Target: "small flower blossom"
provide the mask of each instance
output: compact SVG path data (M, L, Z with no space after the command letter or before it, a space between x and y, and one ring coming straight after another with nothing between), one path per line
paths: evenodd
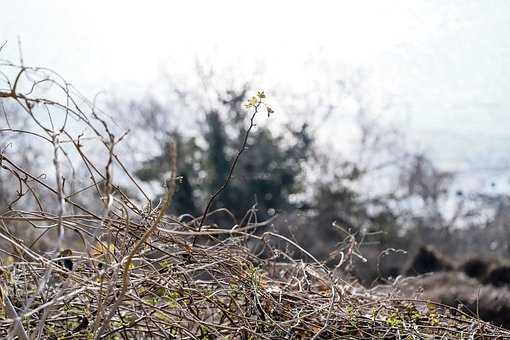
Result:
M254 96L250 98L245 106L247 108L253 107L257 106L257 105L259 102L259 98L256 96Z

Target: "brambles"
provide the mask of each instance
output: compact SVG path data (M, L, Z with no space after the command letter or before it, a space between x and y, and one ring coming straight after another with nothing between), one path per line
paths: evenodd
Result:
M171 203L176 183L177 150L171 147L166 165L171 171L163 201L155 204L130 174L122 161L121 141L129 136L114 129L108 117L95 108L77 100L66 83L36 69L18 68L8 65L16 71L8 89L0 91L0 97L15 104L32 122L25 131L7 127L5 133L25 133L46 147L48 163L43 172L28 169L6 150L1 149L1 175L15 179L18 185L11 188L17 197L1 215L0 236L4 243L2 250L14 258L14 262L2 266L0 281L3 314L0 323L0 337L60 339L65 337L102 338L264 338L407 337L424 338L430 336L458 337L468 332L474 337L508 335L506 331L463 314L465 318L452 318L451 308L411 299L388 298L336 277L312 255L289 238L272 232L250 233L268 222L248 220L240 227L224 229L207 224L207 217L216 212L206 208L203 214L191 217L190 223L166 214ZM252 120L228 173L210 202L226 188L253 126L253 118L266 95L261 91L249 100ZM16 235L15 222L18 228L42 230L40 237L46 237L54 248L46 253L38 252ZM307 261L296 261L281 250L271 247L271 239L277 239L300 251ZM245 245L247 239L258 240L269 258L258 257ZM40 85L49 83L60 92L49 100ZM102 157L90 157L89 152L94 147L102 152ZM212 241L206 245L193 241L201 235ZM345 262L356 252L351 249L341 256ZM117 174L122 174L128 183L119 184ZM24 72L30 72L30 78L23 78ZM274 111L266 106L268 115Z

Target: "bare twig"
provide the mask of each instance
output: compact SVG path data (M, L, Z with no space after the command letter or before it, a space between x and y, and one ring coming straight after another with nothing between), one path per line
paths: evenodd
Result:
M173 196L175 192L176 184L176 172L177 152L175 143L171 143L169 152L171 167L171 171L170 178L166 180L166 190L162 205L157 216L151 225L137 242L125 260L122 277L122 286L117 299L111 308L109 314L103 322L97 333L96 337L100 337L108 326L111 319L116 312L118 307L121 303L128 288L130 268L132 263L133 258L140 250L143 245L155 231L159 225L161 219L171 204Z
M212 206L216 198L225 190L229 183L232 177L233 173L240 158L243 153L246 149L249 136L251 131L255 125L255 118L261 105L263 104L262 99L264 96L260 97L253 97L257 98L257 102L251 103L253 104L249 107L253 107L253 112L250 118L249 126L244 135L243 141L230 166L229 171L226 178L224 182L214 193L209 199L207 203L206 207L203 213L198 226L198 232L200 232L206 220L208 213ZM197 238L195 237L192 243L193 247L196 244Z

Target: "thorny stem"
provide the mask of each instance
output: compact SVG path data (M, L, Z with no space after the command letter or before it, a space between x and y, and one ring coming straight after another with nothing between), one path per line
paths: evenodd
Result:
M254 107L254 111L250 119L250 124L244 136L243 142L230 166L229 171L227 177L225 181L210 198L208 202L200 220L199 225L197 231L200 232L204 224L207 217L208 213L212 206L216 198L225 190L229 183L232 177L234 171L241 156L246 149L247 143L250 133L252 129L255 125L254 120L257 114L262 101L259 99L258 103ZM197 239L195 235L191 246L195 246Z
M176 168L177 156L176 143L171 143L169 153L171 165L171 171L170 178L166 180L166 188L165 195L162 206L161 206L157 216L150 227L137 242L125 260L122 277L122 286L117 299L110 309L110 312L103 322L96 335L96 338L99 338L109 324L109 322L117 310L124 297L128 287L130 269L133 257L137 254L144 244L157 228L163 216L170 206L176 189L176 181L175 183L177 169Z

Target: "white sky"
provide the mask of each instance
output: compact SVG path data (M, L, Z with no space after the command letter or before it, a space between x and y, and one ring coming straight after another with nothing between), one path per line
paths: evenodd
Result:
M0 43L8 41L0 58L18 60L17 37L21 38L25 64L49 67L57 71L89 97L102 90L111 90L128 95L145 92L159 80L162 70L181 77L193 74L196 59L212 64L235 79L243 79L261 71L256 86L269 92L273 89L306 94L312 102L317 95L336 91L335 82L360 72L364 98L378 116L403 124L419 147L430 151L445 165L471 169L510 165L508 151L510 144L510 1L419 1L415 0L387 1L163 1L91 0L85 1L18 0L2 2L0 9ZM335 136L343 128L340 111L325 136ZM507 182L507 173L484 173L484 177L499 175Z

